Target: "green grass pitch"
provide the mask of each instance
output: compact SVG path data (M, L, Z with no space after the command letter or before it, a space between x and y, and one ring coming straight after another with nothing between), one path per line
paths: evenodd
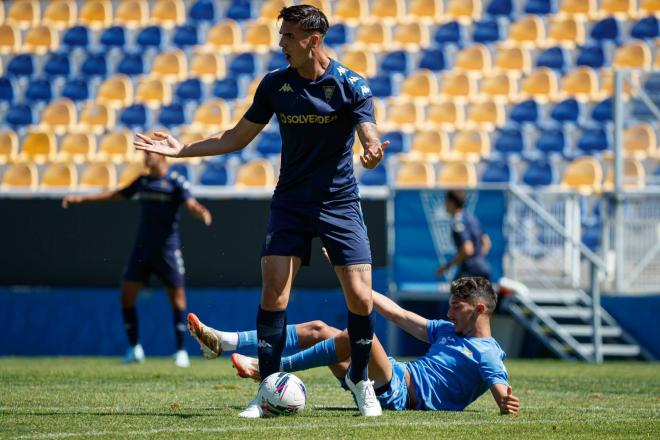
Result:
M359 417L348 392L342 390L326 368L298 373L308 388L308 405L304 412L294 416L271 419L245 420L237 418L237 414L256 392L256 383L238 378L227 359L209 361L194 357L191 369L177 369L169 358L148 358L144 365L123 366L115 358L0 358L0 438L39 439L96 438L243 438L247 439L280 438L340 439L344 438L403 439L430 438L465 439L532 439L559 438L563 439L660 438L660 365L651 363L607 363L601 366L555 361L524 361L512 360L507 362L514 391L522 399L522 413L516 416L499 416L489 392L462 412L385 412L382 417L370 419Z

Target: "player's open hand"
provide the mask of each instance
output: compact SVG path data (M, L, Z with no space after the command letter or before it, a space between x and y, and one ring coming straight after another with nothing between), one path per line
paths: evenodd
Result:
M79 203L81 203L82 199L82 197L78 195L68 195L63 198L62 203L62 205L61 203L62 208L67 209L69 205Z
M136 149L137 149L172 157L177 157L183 148L185 146L172 136L166 133L160 132L154 132L155 139L153 139L137 132L133 144Z
M512 389L509 385L507 388L507 394L501 397L499 404L501 414L517 414L520 410L520 401L518 397L512 394Z
M390 141L384 141L381 145L375 148L371 147L365 148L364 155L360 156L361 162L364 168L371 169L375 168L379 164L383 157L385 149L389 145Z

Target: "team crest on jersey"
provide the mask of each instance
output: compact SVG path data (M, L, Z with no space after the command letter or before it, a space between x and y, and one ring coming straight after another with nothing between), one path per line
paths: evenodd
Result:
M334 95L335 86L323 86L323 90L325 98L325 101L328 102L332 99L333 93Z

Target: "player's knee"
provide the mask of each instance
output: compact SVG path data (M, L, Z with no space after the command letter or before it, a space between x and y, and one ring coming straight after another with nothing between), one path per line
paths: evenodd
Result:
M318 320L310 322L310 331L314 339L321 340L327 339L331 337L336 333L334 328L330 326L321 320Z

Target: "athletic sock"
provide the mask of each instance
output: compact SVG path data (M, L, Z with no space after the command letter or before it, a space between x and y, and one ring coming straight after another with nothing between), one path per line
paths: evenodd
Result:
M368 378L368 366L374 331L374 317L373 312L366 316L358 315L348 311L348 331L350 342L351 359L350 378L353 383L357 383Z
M177 351L184 349L185 345L185 339L187 328L185 316L186 315L185 310L179 310L173 309L173 321L175 333L176 347Z
M239 343L239 333L235 332L225 332L214 330L216 334L220 341L221 348L223 352L232 351L236 351Z
M238 351L242 354L248 355L256 353L258 343L256 330L247 331L237 332L238 337L236 346L232 349L225 349L223 344L223 350L234 350ZM283 352L293 352L298 350L298 337L295 325L286 325L286 341ZM223 335L228 335L224 332L217 332Z
M287 357L281 359L281 371L292 372L299 371L322 366L327 366L335 364L338 362L337 356L335 350L335 343L334 338L329 338L318 343L313 346Z
M279 371L282 353L284 347L286 343L287 332L285 328L286 326L286 311L267 311L259 307L257 318L257 330L259 366L259 370L262 378L266 378L271 374Z
M138 323L136 310L135 306L130 308L123 308L122 313L124 322L124 326L130 345L133 346L137 345L138 341Z

